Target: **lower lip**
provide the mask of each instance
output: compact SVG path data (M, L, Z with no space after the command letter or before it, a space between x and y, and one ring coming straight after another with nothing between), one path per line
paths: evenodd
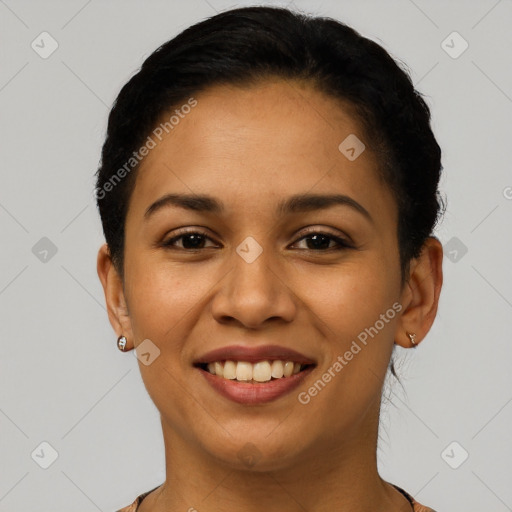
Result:
M198 369L210 385L218 392L225 397L235 402L242 404L260 404L273 401L289 393L300 385L303 380L309 375L315 366L311 366L302 371L289 377L285 377L261 383L246 383L222 378L200 368Z

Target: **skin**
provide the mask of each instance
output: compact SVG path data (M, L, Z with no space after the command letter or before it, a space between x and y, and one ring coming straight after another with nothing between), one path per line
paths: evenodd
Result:
M365 137L350 109L304 84L275 79L247 87L217 86L196 96L198 104L145 158L139 170L126 221L124 283L111 262L106 244L99 249L97 270L104 289L109 318L116 334L128 337L128 351L149 338L161 352L149 366L138 363L145 386L160 413L166 453L166 482L142 501L139 512L184 511L193 507L200 512L249 511L411 511L409 502L378 475L376 457L378 418L383 384L394 344L412 347L407 332L416 334L416 344L425 337L435 319L442 282L442 246L434 236L427 239L420 257L411 261L409 279L402 287L397 236L397 208L393 195L377 176L377 162L369 148L351 162L337 148L350 133ZM249 346L276 344L295 349L318 362L316 367L300 388L270 403L246 406L227 400L210 387L192 362L207 351L237 343ZM358 337L397 301L403 308L306 406L298 402L297 394L308 389ZM370 212L371 222L353 208L337 205L323 210L276 215L276 203L296 193L345 193ZM209 194L225 203L226 211L221 215L165 206L144 221L144 211L166 193ZM316 249L310 238L305 240L304 227L315 228L308 234L325 233L352 241L356 248ZM190 237L176 241L174 249L161 246L183 227L207 233L202 249L191 251ZM250 235L264 250L250 265L235 252L238 245ZM250 468L238 456L249 441L256 447L259 460ZM330 247L337 247L335 240L327 239Z

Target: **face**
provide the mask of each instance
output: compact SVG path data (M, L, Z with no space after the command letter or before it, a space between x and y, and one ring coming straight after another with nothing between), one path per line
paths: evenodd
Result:
M150 365L139 363L143 381L161 415L165 438L197 449L206 456L242 468L245 451L256 451L259 470L282 467L333 451L333 446L356 445L376 427L382 384L389 363L402 296L397 235L397 209L393 196L377 175L377 164L358 122L344 106L303 84L276 80L245 88L218 86L196 96L197 104L145 157L137 176L126 219L124 297L128 311L123 328L136 346L148 338L161 353ZM303 372L264 383L237 382L211 373L196 365L211 360L232 360L243 378L244 367L265 374L267 366L236 365L237 361L265 361L279 373L277 358L308 364ZM339 145L352 133L368 147L354 160L350 151L341 152ZM178 201L177 195L209 196L203 201ZM235 346L237 351L208 356L211 351ZM161 200L172 193L175 199Z

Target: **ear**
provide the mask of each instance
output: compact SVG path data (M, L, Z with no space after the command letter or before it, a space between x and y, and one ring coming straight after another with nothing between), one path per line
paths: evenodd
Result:
M103 287L109 320L117 336L124 335L127 339L126 351L133 347L133 336L130 318L125 298L122 280L113 264L107 244L103 244L99 250L97 260L97 272L100 280Z
M400 302L403 307L403 311L397 323L397 330L395 334L395 343L405 348L409 348L413 346L407 333L416 334L415 341L416 345L424 338L430 329L436 316L443 279L442 265L443 259L443 248L441 242L435 237L428 237L419 256L411 262L408 280L403 289Z

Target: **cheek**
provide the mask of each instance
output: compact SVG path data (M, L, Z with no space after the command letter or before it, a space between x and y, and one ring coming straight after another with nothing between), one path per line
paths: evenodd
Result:
M194 316L195 308L199 307L207 289L206 285L200 286L197 279L178 270L155 265L153 269L142 261L139 265L134 265L131 269L129 284L130 316L134 333L136 339L151 338L157 345L165 343L166 349L172 345L173 339L179 340L181 332L187 326L187 319Z
M127 300L131 325L136 344L148 338L159 347L163 356L173 345L173 339L178 339L174 334L176 330L180 329L180 322L198 299L193 285L178 264L171 265L161 248L151 247L164 235L157 233L157 229L147 232L128 216L126 221L125 244L125 293ZM137 216L136 208L132 215Z
M393 346L393 336L397 313L397 303L389 290L388 282L379 274L360 271L356 273L344 275L331 280L330 284L331 294L316 294L315 303L318 307L313 316L324 343L325 351L328 355L322 364L316 380L310 388L302 389L302 400L311 400L311 415L325 411L322 428L329 435L345 435L358 426L371 407L376 407L380 401L383 379L387 370ZM320 291L319 286L310 294Z
M126 263L127 292L129 299L130 320L136 345L148 339L158 347L157 356L148 366L139 360L139 368L146 390L158 409L172 424L183 428L183 436L187 435L184 418L188 418L192 404L188 392L178 392L186 387L186 375L189 363L189 355L187 351L187 340L194 336L193 329L202 308L208 290L212 285L197 275L164 265L150 264L150 257L146 261L142 259Z
M341 341L355 336L367 327L374 324L393 304L399 296L399 276L392 265L379 255L370 254L354 262L326 272L323 277L317 275L315 279L309 282L307 294L311 299L311 306L322 320L332 328L331 337L339 332Z
M324 396L327 405L331 398L340 408L339 413L343 414L343 408L364 409L370 401L379 396L382 379L386 373L393 347L395 325L401 306L398 302L399 296L399 275L381 258L369 255L364 262L346 266L331 274L329 280L316 281L317 285L310 288L308 294L312 299L311 306L314 311L313 318L320 320L317 325L326 341L325 345L329 355L323 366L323 371L331 370L336 376L329 385L329 390ZM335 361L339 363L333 368Z

